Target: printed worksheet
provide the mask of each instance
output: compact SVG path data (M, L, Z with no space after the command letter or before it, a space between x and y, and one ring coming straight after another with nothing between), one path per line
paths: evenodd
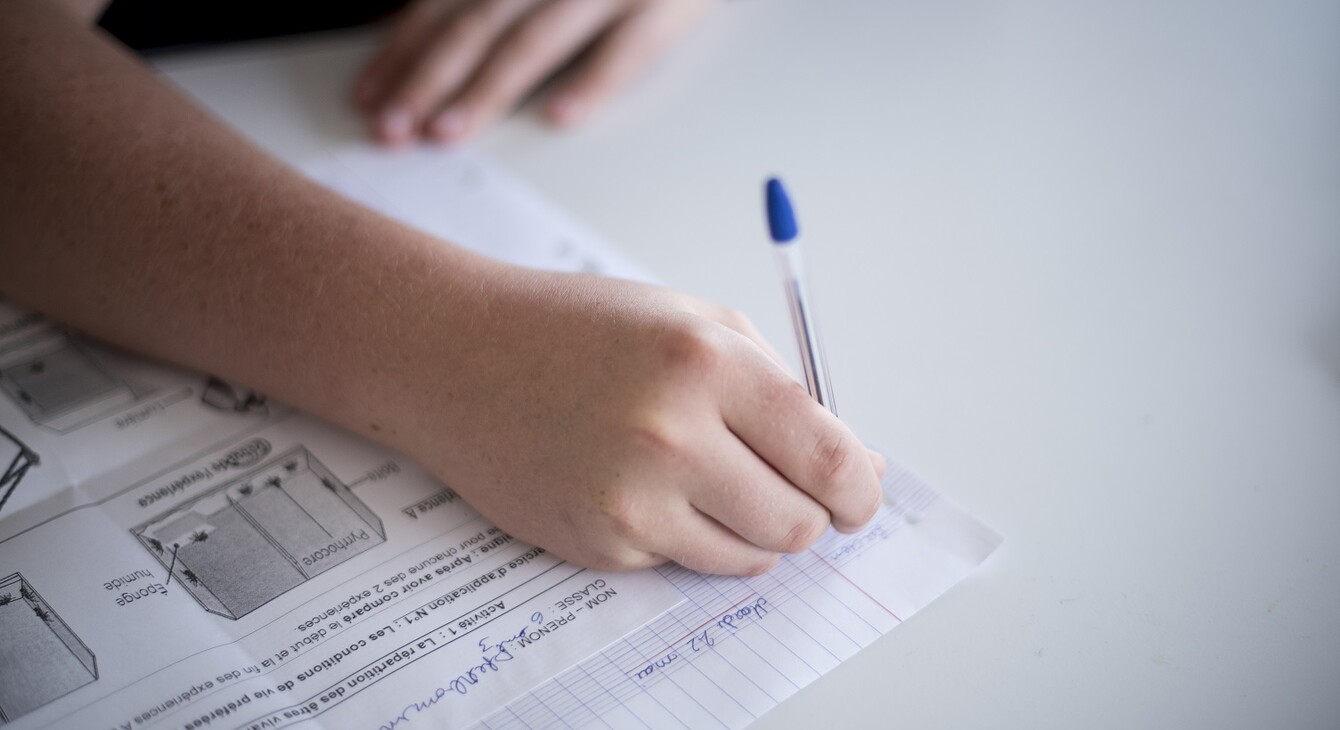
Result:
M18 728L277 728L295 725L372 728L395 724L410 688L435 687L417 700L435 711L437 727L467 725L644 624L684 599L660 573L604 574L578 568L509 536L483 519L449 488L402 458L219 378L162 366L94 343L31 312L0 302L0 638L0 722ZM637 276L638 269L598 243L572 221L474 157L430 165L435 178L430 216L402 195L395 214L476 248L497 240L495 255L522 265ZM346 161L332 157L317 173L339 191L390 207ZM349 159L362 166L385 162L354 151Z
M869 527L854 536L832 533L766 575L747 579L707 577L673 566L628 574L597 573L566 563L491 526L446 486L403 458L208 373L183 372L96 344L39 316L0 302L0 695L0 723L19 728L149 728L676 727L741 727L894 627L960 580L998 546L1000 538L893 463L885 477L887 504ZM429 232L519 265L646 279L647 273L480 157L462 152L396 156L354 146L311 161L306 172L341 193Z

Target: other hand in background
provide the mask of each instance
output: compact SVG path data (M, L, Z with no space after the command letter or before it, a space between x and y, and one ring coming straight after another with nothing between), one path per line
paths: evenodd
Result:
M384 45L361 72L354 87L354 104L368 115L373 136L387 144L402 144L421 137L451 143L467 139L504 115L561 68L563 72L543 104L543 116L560 127L581 122L627 84L701 17L713 0L416 0L399 15Z

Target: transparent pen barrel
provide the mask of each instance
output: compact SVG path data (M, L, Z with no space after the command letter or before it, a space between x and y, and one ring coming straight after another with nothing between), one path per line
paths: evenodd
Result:
M835 415L837 411L834 395L827 367L823 343L818 331L811 297L804 287L798 251L794 245L778 246L778 259L782 269L788 303L797 340L807 390L818 402Z

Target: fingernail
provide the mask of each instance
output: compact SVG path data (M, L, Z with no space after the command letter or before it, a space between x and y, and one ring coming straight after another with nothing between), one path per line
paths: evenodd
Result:
M579 98L571 96L560 96L550 105L550 113L552 120L565 127L580 121L585 109Z
M381 135L390 142L401 142L409 139L413 129L413 120L409 113L402 109L393 109L380 116L378 125Z
M466 130L465 114L458 109L448 109L435 118L431 125L430 131L435 138L445 142L455 141L463 137Z

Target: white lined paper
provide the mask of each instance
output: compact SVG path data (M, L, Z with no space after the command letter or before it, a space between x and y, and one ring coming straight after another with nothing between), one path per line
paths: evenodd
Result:
M866 529L853 536L830 531L812 550L786 558L773 572L754 578L705 576L674 566L659 570L687 599L648 625L515 700L475 726L492 730L551 727L741 728L897 626L984 560L1001 541L1000 536L963 514L917 477L891 462L883 484L889 503ZM941 557L935 569L879 572L873 568L897 566L896 554L909 551Z

